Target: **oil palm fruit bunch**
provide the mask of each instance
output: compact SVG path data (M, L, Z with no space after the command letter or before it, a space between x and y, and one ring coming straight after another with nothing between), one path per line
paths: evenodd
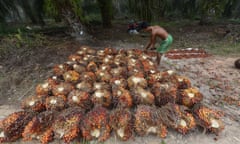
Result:
M70 92L74 89L74 86L72 84L65 82L61 82L61 83L54 86L52 90L53 95L55 96L59 95L63 95L67 96L69 93Z
M107 47L105 48L104 49L104 53L107 55L116 55L117 54L117 50L113 48Z
M74 58L73 60L75 61L69 60L65 62L64 63L69 65L73 71L73 65L78 64L78 63Z
M132 48L133 53L137 55L138 55L138 56L143 54L143 51L139 49L134 48L133 50Z
M194 87L186 89L185 89L178 92L178 103L180 104L188 107L191 108L194 104L199 103L202 101L203 97L203 96L199 91L197 88L192 88Z
M176 85L177 87L177 89L184 89L189 88L191 87L191 83L189 79L186 77L177 75L174 71L170 70L162 72L160 72L156 70L156 71L149 74L147 78L149 85L151 86L157 82L166 83L166 82L169 83L169 82Z
M144 55L145 54L151 58L151 60L153 60L154 62L155 58L153 57L156 57L156 52L152 51L144 51Z
M34 113L25 111L18 111L20 112L15 112L9 115L4 119L0 121L0 143L7 142L11 142L16 140L22 136L22 132L24 131L24 128L30 120L34 117Z
M218 134L224 129L224 125L221 119L221 115L215 110L209 108L201 104L195 104L193 108L192 107L193 114L196 120L197 124L204 128L204 129L214 133L217 134Z
M127 50L122 48L118 50L117 54L122 54L127 55Z
M91 85L94 85L90 82L85 80L86 81L82 81L76 84L76 86L75 86L77 90L78 90L90 93L93 91L93 86Z
M95 91L94 92L91 97L91 99L94 105L100 105L107 108L112 106L112 93L109 91L104 89L100 89Z
M104 50L98 50L96 53L97 58L98 57L102 57L101 58L105 57L106 54L105 54Z
M55 85L62 83L60 82L64 82L64 80L62 76L61 76L54 75L50 77L47 79L47 83L51 86L52 89Z
M134 58L128 58L127 61L127 65L128 75L130 76L135 73L138 72L142 72L143 74L143 67L141 63L138 59Z
M31 141L32 139L36 139L40 141L41 143L45 144L53 140L53 132L51 127L53 122L54 122L55 118L56 115L54 111L44 111L33 117L31 121L29 121L27 125L26 125L22 134L23 140L26 141Z
M86 67L84 65L80 64L76 63L78 64L73 64L73 70L79 73L85 72L86 71Z
M69 93L68 98L68 105L71 106L78 106L84 109L89 110L92 108L93 104L90 97L90 94L87 92L79 90L73 90L73 91Z
M81 60L82 58L82 56L75 54L73 54L69 56L68 59L70 61L77 62Z
M88 52L91 48L88 46L84 45L82 46L81 46L77 52L77 54L82 55L89 53ZM79 52L80 51L82 52Z
M130 89L134 89L134 88L139 86L143 88L147 88L148 86L147 80L144 78L144 74L142 73L135 73L135 74L131 76L127 79L128 85L128 86Z
M143 87L138 86L132 89L131 90L131 94L134 100L134 102L137 106L139 104L154 105L155 101L155 97L150 91L150 90L142 88Z
M166 82L176 83L177 79L177 75L175 71L171 70L169 70L161 72L161 77L159 81L159 82L163 82L161 83Z
M136 134L137 134L140 136L145 136L152 133L153 134L155 134L162 138L165 138L167 135L167 127L163 124L161 120L159 119L157 110L155 107L143 105L138 105L135 112L134 117L134 126Z
M109 122L116 136L121 140L125 141L132 137L133 133L133 116L129 109L118 108L113 110L112 110L110 114L110 118Z
M117 54L120 54L127 55L127 50L122 48L118 50Z
M80 74L77 72L73 70L70 70L68 71L63 74L63 79L64 77L65 82L73 83L73 84L77 83L80 79Z
M99 81L108 82L109 84L109 82L112 77L111 73L107 71L98 70L95 74L97 79L97 81Z
M125 88L127 88L127 80L125 78L119 77L113 77L110 81L112 88L113 89L120 87Z
M86 68L89 62L90 61L88 56L83 56L83 58L82 59L78 61L78 65L84 66Z
M101 64L100 66L99 64L99 69L97 70L104 71L110 71L111 70L111 66L106 64Z
M152 61L152 57L145 53L141 53L138 58L142 61L143 60L148 60Z
M88 54L84 56L83 59L84 60L85 60L89 63L92 61L96 61L97 63L98 58L94 55Z
M152 93L155 97L156 98L162 97L161 96L161 88L163 85L159 82L157 82L153 84L150 88ZM157 102L156 100L155 104ZM160 100L161 100L161 99L160 98Z
M38 112L45 111L46 108L45 103L45 99L47 98L40 96L32 96L30 97L29 97L23 100L21 105L22 109L31 111Z
M130 68L128 68L128 74L127 72L128 75L127 76L128 78L136 74L137 73L143 75L144 75L144 71L141 69L136 68L132 67Z
M141 62L137 60L139 55L135 54L133 50L129 50L127 51L126 52L126 56L128 59L128 65L136 64L140 66L141 64Z
M112 65L113 63L114 57L111 55L105 55L102 60L102 63L105 64Z
M177 89L176 85L169 82L164 82L166 83L158 83L154 84L151 91L152 91L155 96L155 103L156 105L161 107L161 106L165 105L170 102L171 103L175 103L177 99Z
M76 53L77 55L82 56L87 54L87 51L80 48Z
M110 136L111 128L109 124L109 113L107 109L103 107L99 106L97 106L87 113L83 120L81 124L81 127L83 138L89 141L93 140L97 140L98 142L102 142L109 138Z
M162 78L162 73L157 71L157 72L149 74L148 76L147 74L147 78L146 78L148 83L150 87L159 82L160 82L160 81Z
M112 68L110 71L111 75L114 77L119 77L126 78L127 76L127 68L125 66L121 66L121 68L119 65L118 67Z
M132 58L138 58L139 53L138 55L134 49L131 49L126 51L127 57Z
M176 104L169 103L159 109L158 111L159 117L161 120L166 126L176 130L181 133L184 134L185 134L191 130L195 128L196 125L195 120L192 114L186 111L186 108L183 107Z
M92 55L96 55L97 50L93 49L89 47L89 48L85 50L86 52L86 54Z
M70 107L61 112L56 118L56 119L52 125L53 130L54 134L54 138L61 139L66 143L68 143L74 139L80 137L81 130L80 129L80 123L83 119L85 111L82 108L78 107Z
M156 64L153 64L155 63L148 59L143 59L142 61L141 59L141 64L142 62L144 72L150 74L152 73L156 73L156 68L157 70Z
M60 111L66 108L67 106L67 102L66 104L67 99L66 96L62 95L57 95L59 96L50 96L46 98L45 105L47 110L51 110L54 111L52 110L56 111Z
M93 89L94 91L103 89L106 90L111 91L111 85L109 83L105 82L94 82L93 85Z
M94 72L90 72L86 71L86 72L81 73L80 77L80 81L87 81L91 83L92 84L97 80L96 76Z
M126 55L125 54L117 53L119 54L115 55L113 62L114 65L121 67L127 65L127 63L125 59Z
M86 67L87 72L88 71L95 72L98 70L98 66L94 61L90 61Z
M69 65L65 63L63 64L55 65L53 68L53 70L54 74L58 76L62 76L66 71L72 70L72 67Z
M46 82L39 84L36 86L36 94L39 95L43 95L47 96L47 95L51 94L52 88L52 86L50 82L46 81Z
M176 76L177 79L176 83L177 81L177 85L178 89L186 89L191 87L191 82L188 78L183 76L177 76L179 75Z
M131 94L130 91L122 87L116 87L112 89L113 101L112 99L113 105L113 106L123 108L131 108L133 105L133 99Z

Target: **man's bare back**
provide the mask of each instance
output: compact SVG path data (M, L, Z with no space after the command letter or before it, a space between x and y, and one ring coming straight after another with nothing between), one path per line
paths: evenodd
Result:
M163 40L165 40L168 36L168 32L166 30L159 26L149 26L144 30L147 32L151 33L151 38L149 42L146 46L145 49L151 48L150 49L155 47L156 42L156 38L158 37L162 39Z
M147 27L146 31L151 32L151 35L155 35L159 37L163 40L165 40L167 38L168 34L166 30L159 26L150 26L148 27Z

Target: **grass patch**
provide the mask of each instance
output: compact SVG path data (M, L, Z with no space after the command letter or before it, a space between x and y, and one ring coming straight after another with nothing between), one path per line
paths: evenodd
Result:
M0 36L5 36L11 34L18 33L19 29L23 31L25 29L25 25L16 25L18 24L13 25L4 23L0 23Z
M223 42L216 43L218 42L209 44L209 46L207 46L207 50L211 53L215 55L225 56L229 55L238 56L240 55L240 43L237 43Z
M161 144L165 144L167 143L163 140L162 139Z
M0 36L2 37L10 35L19 33L20 30L23 33L45 33L53 31L53 32L66 31L70 28L65 24L63 23L51 23L47 24L47 26L42 27L37 25L33 25L29 24L30 25L22 24L14 24L8 23L10 24L4 23L0 23Z
M5 36L3 36L0 42L1 42L0 49L0 58L6 58L10 55L16 53L16 51L21 51L23 52L28 50L29 49L33 49L38 48L44 46L46 46L48 42L47 38L43 35L38 33L29 33L23 32L19 29L18 28L18 32L14 34L9 34Z
M185 19L181 20L177 20L173 21L162 20L164 21L154 22L150 24L153 25L159 25L163 27L173 27L177 28L185 26L190 24L193 25L191 24L198 22L196 21Z

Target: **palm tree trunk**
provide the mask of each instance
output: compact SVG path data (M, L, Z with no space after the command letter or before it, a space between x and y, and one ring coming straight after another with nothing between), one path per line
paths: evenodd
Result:
M100 8L102 19L103 27L108 28L106 27L111 27L112 25L111 21L112 19L112 0L98 0L98 3Z

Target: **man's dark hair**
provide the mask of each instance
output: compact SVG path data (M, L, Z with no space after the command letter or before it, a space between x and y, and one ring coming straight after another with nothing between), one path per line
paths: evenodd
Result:
M147 28L149 25L147 22L141 22L140 24L140 28L143 29Z

